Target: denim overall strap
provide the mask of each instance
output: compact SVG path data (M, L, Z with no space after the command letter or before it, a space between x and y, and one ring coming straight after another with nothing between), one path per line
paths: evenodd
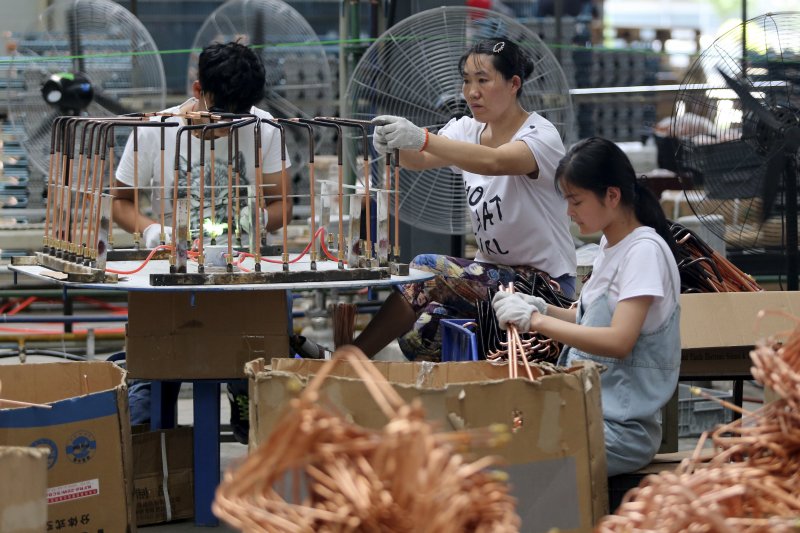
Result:
M607 370L601 374L602 402L608 470L608 476L634 471L649 463L659 447L661 440L661 409L668 401L674 392L678 379L680 360L680 336L679 332L680 310L679 303L675 301L675 309L668 319L656 331L640 334L630 354L623 358L603 357L587 353L572 347L565 347L558 361L559 365L570 366L574 361L591 360L605 366ZM579 304L577 319L578 324L595 327L607 327L611 325L612 314L608 304L608 290L585 307ZM609 285L616 278L616 271ZM672 286L670 294L675 293Z

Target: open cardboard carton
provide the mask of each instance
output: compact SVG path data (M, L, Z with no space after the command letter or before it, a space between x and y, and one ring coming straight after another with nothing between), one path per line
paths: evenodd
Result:
M145 426L134 426L132 440L134 479L134 491L137 525L141 526L190 518L194 517L193 440L193 428L187 427L147 431Z
M0 530L4 533L41 533L47 529L47 477L48 453L46 449L12 446L0 446Z
M473 450L478 456L495 455L500 457L503 469L509 472L513 493L518 501L517 509L526 532L548 532L552 527L564 532L591 531L593 524L607 512L607 481L598 367L590 362L573 373L547 376L536 382L525 379L507 379L508 369L482 362L434 363L423 362L374 362L376 367L407 402L416 397L422 401L428 419L444 430L479 428L502 422L512 428L516 417L521 417L521 424L506 447ZM254 446L267 440L291 398L296 396L326 361L303 359L273 359L270 367L263 358L249 363L246 368L250 381L250 442ZM350 365L341 361L324 383L320 392L322 401L356 424L371 428L382 428L387 421Z
M759 321L757 314L762 310L781 311L800 317L800 292L780 291L759 291L761 292L682 294L680 298L681 308L681 321L680 325L682 354L681 377L726 376L750 376L751 361L749 354L757 340L780 331L786 331L795 325L783 315L768 313Z
M83 533L87 531L124 532L135 531L132 482L131 440L125 371L113 364L106 362L70 362L33 364L0 365L3 399L50 405L50 408L26 407L0 409L0 445L28 446L46 448L49 453L47 465L47 529L68 533Z

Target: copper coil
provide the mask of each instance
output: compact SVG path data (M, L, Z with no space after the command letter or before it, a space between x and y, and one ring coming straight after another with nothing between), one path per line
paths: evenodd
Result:
M325 364L298 398L291 400L289 409L280 419L270 437L234 470L227 472L217 491L212 511L232 527L248 532L375 531L410 532L510 532L519 530L520 521L504 478L488 470L494 463L494 458L486 457L470 462L454 451L467 445L490 446L500 438L496 429L437 433L425 419L420 402L406 404L362 352L347 345L336 352L333 359ZM348 421L317 403L322 383L340 361L349 362L389 421L381 430L366 429Z
M796 324L785 343L770 339L758 343L751 353L753 377L761 383L773 389L781 398L754 412L731 406L744 414L742 418L703 434L692 457L683 461L675 472L665 472L645 478L638 487L628 492L615 515L605 517L597 526L597 532L653 530L667 532L692 531L717 532L797 532L800 526L800 379L800 320L792 316ZM714 457L705 463L700 460L701 451L709 437L714 445Z

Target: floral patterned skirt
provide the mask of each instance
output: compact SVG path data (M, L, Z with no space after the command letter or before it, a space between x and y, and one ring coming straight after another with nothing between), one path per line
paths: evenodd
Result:
M499 265L443 255L423 254L414 258L409 267L424 271L435 273L435 277L425 282L402 285L397 288L417 314L418 318L413 328L398 340L402 351L408 359L439 361L441 357L441 337L439 329L439 320L454 318L477 318L477 309L476 302L488 299L490 289L495 291L499 284L507 284L515 280L516 275L527 277L541 271L529 266L513 266Z

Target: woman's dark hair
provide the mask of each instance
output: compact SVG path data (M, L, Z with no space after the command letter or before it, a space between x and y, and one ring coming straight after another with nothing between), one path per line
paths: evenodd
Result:
M493 67L507 80L511 80L514 75L519 76L523 82L532 74L534 67L532 59L514 42L502 37L498 37L479 41L463 54L459 61L459 73L463 76L465 64L470 55L477 54L487 55L491 57ZM522 93L522 84L517 93L518 98Z
M670 225L665 216L660 204L652 191L638 180L632 165L625 153L612 141L597 137L592 137L583 140L574 145L561 160L556 170L556 188L562 182L594 192L601 199L605 198L608 187L618 187L621 192L621 204L633 208L636 217L642 224L652 227L666 242L675 255L677 246L670 230Z
M200 85L203 91L212 94L214 99L213 110L232 113L248 113L251 107L264 98L265 92L265 71L261 60L250 48L236 42L214 43L203 49L200 55L198 68Z

